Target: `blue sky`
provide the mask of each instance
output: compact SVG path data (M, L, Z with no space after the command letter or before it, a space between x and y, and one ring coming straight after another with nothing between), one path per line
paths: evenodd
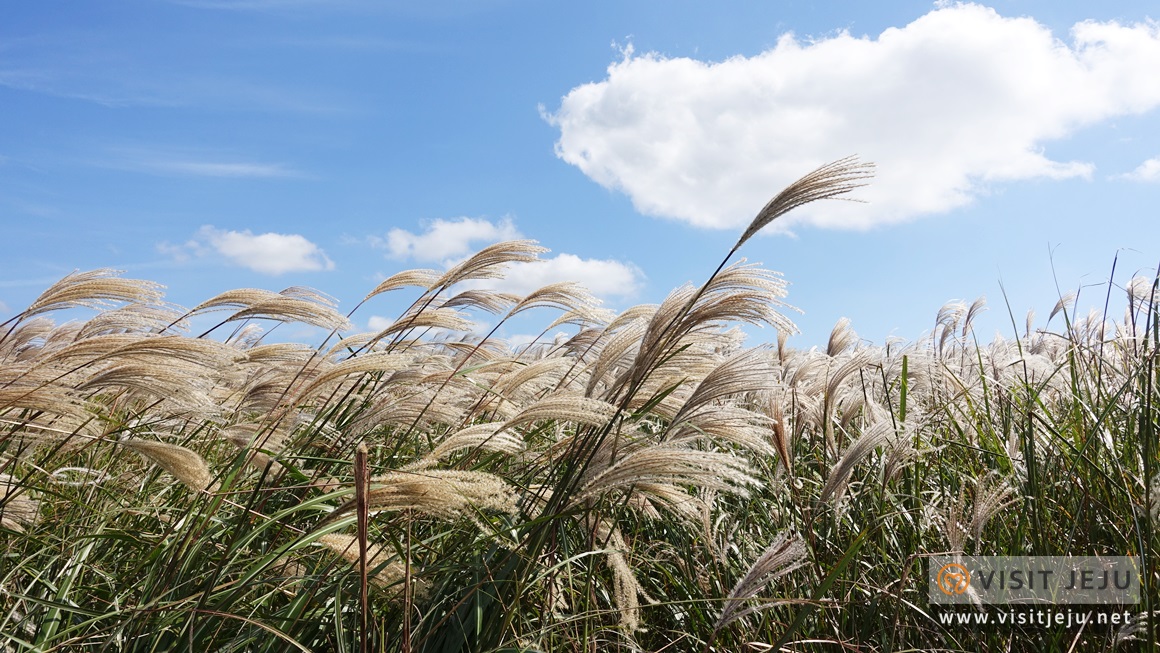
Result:
M705 278L760 206L783 186L821 163L854 153L879 165L875 183L857 193L866 203L824 202L792 216L745 246L743 256L786 274L802 347L822 343L842 316L868 341L922 336L946 300L989 298L980 337L1012 333L1006 302L1020 325L1028 308L1046 318L1062 291L1082 288L1080 305L1101 305L1114 259L1119 286L1135 274L1152 275L1160 261L1160 31L1152 3L1001 1L985 5L917 2L594 2L583 5L516 1L131 0L127 1L6 3L0 12L0 212L6 242L0 262L0 318L20 310L51 282L74 269L112 267L168 285L168 300L190 307L227 288L312 285L352 307L385 275L411 267L440 268L500 238L531 237L552 250L540 267L516 270L507 290L563 279L583 281L613 309L660 300L676 285ZM381 324L398 306L378 298L354 317L360 328Z

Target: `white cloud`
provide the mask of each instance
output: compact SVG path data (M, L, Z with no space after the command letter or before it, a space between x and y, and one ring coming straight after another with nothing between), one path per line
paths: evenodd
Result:
M627 51L623 60L611 65L605 80L573 88L548 120L561 131L556 153L603 186L625 192L642 213L679 219L699 226L736 228L745 224L774 192L820 164L854 153L879 165L874 184L855 193L871 205L830 202L807 207L795 218L818 225L863 228L963 206L996 182L1036 178L1089 178L1095 166L1083 161L1052 161L1043 146L1110 117L1147 112L1160 104L1160 25L1083 22L1072 27L1070 44L1058 40L1049 29L1030 18L1006 18L981 5L959 4L938 8L906 26L886 30L875 39L845 34L804 42L785 34L772 49L752 57L737 57L714 63Z
M180 245L161 243L157 246L158 251L181 261L196 257L202 257L214 252L222 256L235 265L268 275L278 275L288 272L334 270L334 264L318 246L299 234L264 233L255 235L251 231L220 230L208 225L202 227L194 238Z
M1160 155L1145 161L1131 172L1120 176L1120 178L1136 181L1145 182L1160 182Z
M387 250L389 257L397 259L411 259L423 262L447 262L462 258L480 247L502 241L523 238L509 217L496 223L483 219L463 217L455 220L438 219L425 223L426 229L421 235L399 228L391 229L385 238L371 237L372 245Z
M394 320L388 317L373 315L368 320L368 330L377 332L384 330L394 323Z
M644 273L634 264L606 259L585 259L572 254L562 253L535 263L519 263L511 265L505 278L496 280L481 280L473 283L477 286L525 295L548 284L569 281L579 283L597 297L606 298L631 298L640 290L644 281Z

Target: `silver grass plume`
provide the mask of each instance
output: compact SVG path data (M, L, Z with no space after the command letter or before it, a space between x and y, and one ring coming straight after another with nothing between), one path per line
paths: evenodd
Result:
M453 364L469 362L478 363L485 361L506 360L510 351L506 344L496 339L481 340L473 334L459 334L457 340L443 338L427 342L417 341L411 341L414 346L430 347L434 351L447 354ZM459 374L460 366L458 370L450 369L446 372L452 375Z
M404 287L420 287L426 290L433 288L441 276L438 271L427 269L413 269L399 272L381 282L364 298L364 302L380 294Z
M231 365L239 358L236 351L226 345L211 340L174 336L158 336L142 337L138 336L97 359L126 359L147 364L169 365L180 363L184 372L191 372L192 368L202 368L202 373L210 372L211 377L217 369Z
M229 290L219 294L195 306L188 314L192 315L213 310L238 309L245 309L279 297L278 293L262 289L242 288Z
M513 316L528 309L543 307L555 308L566 311L587 308L596 308L600 302L581 285L574 282L560 282L550 284L532 292L512 308L510 315Z
M593 395L597 387L602 381L606 381L606 376L615 369L627 369L636 354L636 350L646 330L646 322L642 319L636 319L617 329L601 348L597 359L591 368L585 393L588 397ZM612 327L605 329L606 334Z
M647 594L628 561L630 549L623 535L617 526L606 518L598 518L588 515L581 518L586 527L591 529L596 540L605 543L605 558L613 578L613 599L621 617L621 627L630 634L640 629L639 598L643 598L648 604L657 602Z
M936 316L936 327L941 326L947 331L954 332L969 309L966 304L960 300L953 300L945 303L939 310Z
M189 373L192 366L169 366L145 363L123 363L101 369L76 387L79 392L94 390L120 389L138 397L151 397L187 408L208 413L213 408L210 400L204 389L196 386L203 384L203 380Z
M1069 291L1061 296L1048 317L1048 324L1058 313L1070 310L1074 303L1076 298L1076 293L1073 291Z
M887 482L897 479L905 469L916 464L926 456L941 450L942 446L919 445L911 435L911 415L908 415L907 421L898 423L899 431L898 436L894 439L886 453L883 469L883 479Z
M769 436L772 430L775 434L778 426L772 418L735 405L726 404L705 406L694 411L683 414L681 420L670 428L668 437L678 438L706 438L739 446L765 456L771 456L782 450L770 445Z
M507 453L512 456L524 450L524 441L512 432L500 430L503 424L499 422L489 422L470 426L459 430L445 438L420 461L407 469L419 469L433 466L455 452L466 450L476 450Z
M473 279L500 278L509 263L525 263L537 261L539 254L549 251L532 240L517 240L497 243L481 250L464 261L454 266L431 284L431 289L442 289L461 282Z
M549 396L536 402L519 413L502 427L506 429L522 424L544 420L567 421L593 426L604 426L619 412L616 406L600 400L570 394Z
M322 291L306 286L292 286L282 290L278 293L280 296L298 299L335 308L340 304L338 299Z
M858 188L865 186L874 173L874 163L860 162L857 156L849 156L821 166L788 186L766 204L757 214L731 251L736 252L747 240L776 219L797 208L815 201L825 199L845 199L849 201L859 201L841 197Z
M566 311L546 327L543 331L546 333L564 324L571 324L583 327L606 325L616 317L616 313L612 310L596 307L583 306Z
M888 442L897 433L894 424L888 419L880 420L863 431L862 435L849 446L835 465L830 471L821 494L821 500L826 501L833 497L835 501L840 500L855 466L876 448Z
M606 332L612 332L622 327L626 324L639 320L649 321L661 306L657 304L640 304L626 309L615 316L613 320L608 323L606 327Z
M31 525L36 519L39 513L39 501L29 496L26 489L17 478L5 473L0 473L0 527L19 532L23 532L25 526Z
M1007 507L1019 502L1021 499L1010 485L1002 481L992 484L987 474L976 478L974 492L974 501L970 529L976 540L980 538L983 530L990 519Z
M573 505L580 505L590 499L598 498L614 490L625 490L631 493L641 492L641 483L677 486L697 486L743 496L748 496L748 486L761 486L760 481L752 474L752 470L745 460L732 454L687 448L686 441L660 445L650 445L623 452L618 459L602 469L592 471L590 478L572 499Z
M276 454L280 453L289 437L289 433L293 425L283 422L275 425L266 425L255 423L236 424L223 429L219 433L219 437L232 443L240 449L249 450L247 462L251 467L260 472L268 468L271 475L283 471L283 466L265 451Z
M970 525L965 517L966 509L966 502L965 493L961 488L956 499L952 500L947 506L943 528L948 543L949 551L958 557L965 552L965 545L969 538L971 530Z
M434 516L449 519L463 515L473 510L487 509L512 514L516 512L516 496L512 487L499 477L485 472L449 470L422 470L418 471L394 471L372 479L367 496L368 507L373 512L412 510ZM331 518L347 513L355 508L355 501L351 500L336 509Z
M574 360L564 357L555 356L534 361L523 365L517 369L499 376L492 385L491 391L508 399L513 399L517 390L534 381L535 390L541 390L545 384L554 385L559 382L563 374L575 364Z
M379 543L368 543L366 557L368 574L371 581L382 587L388 587L400 582L405 578L405 564L396 560L391 560L391 553ZM318 538L318 542L326 547L353 565L358 565L360 561L358 538L350 535L337 533L329 533Z
M770 324L779 330L796 331L796 326L777 309L790 307L780 299L786 296L786 283L778 273L739 263L726 268L727 257L706 283L698 289L686 285L671 292L652 317L632 367L632 374L626 386L634 393L646 377L655 371L657 363L688 343L687 338L698 331L713 330L725 323L739 322L757 325Z
M72 391L64 388L51 388L56 392L46 393L41 389L33 397L25 392L23 397L5 401L4 392L0 390L0 406L4 416L0 416L0 422L7 432L5 438L11 447L15 444L18 450L27 447L33 448L43 445L75 445L74 439L91 440L101 436L104 430L89 405L81 402ZM21 409L29 409L24 414L20 414ZM10 412L17 416L7 417Z
M329 330L348 330L352 326L348 319L326 303L312 299L276 294L275 296L253 304L231 315L226 322L258 318L286 322L298 322Z
M986 297L980 296L970 305L964 317L962 325L961 335L964 339L972 331L972 324L976 317L986 309Z
M833 357L845 352L858 343L858 337L850 325L850 320L845 317L841 317L837 322L833 328L827 345L826 352L827 355Z
M793 456L794 432L787 427L785 415L785 406L788 394L792 406L792 391L785 388L778 388L769 394L767 403L770 420L770 438L776 451L783 470L788 474L793 474Z
M304 397L311 395L328 384L356 375L375 372L390 372L406 369L408 365L414 361L413 356L387 351L369 353L352 357L325 369L300 391L299 396Z
M52 332L56 327L54 321L45 317L35 317L11 328L6 337L0 338L0 362L7 363L41 355L43 348Z
M120 271L109 269L99 269L87 272L73 272L50 286L19 316L23 319L46 312L81 307L96 309L104 309L119 303L157 305L163 297L160 284L148 281L118 278Z
M720 270L696 293L688 310L687 325L691 326L707 322L743 322L756 325L768 324L780 330L796 332L794 324L776 309L782 308L801 312L783 301L787 294L787 283L780 273L765 269L741 259L735 264Z
M1134 314L1140 309L1146 309L1157 300L1153 290L1156 283L1154 279L1142 276L1135 276L1126 284L1125 289L1127 295L1129 310Z
M122 438L118 443L132 450L148 460L156 464L193 490L214 492L219 488L206 462L198 453L179 445L133 438Z
M726 360L702 379L673 421L678 422L685 416L716 403L726 398L750 392L758 392L771 390L775 381L770 352L764 348L755 348L740 353Z
M296 365L303 365L315 355L315 349L300 343L274 343L259 345L245 349L242 353L244 363L260 367L264 367L280 363L288 363Z
M658 520L663 518L657 507L663 508L677 518L690 524L703 526L705 522L705 514L710 508L707 502L698 496L693 496L683 488L668 484L642 482L636 488L640 491L635 491L629 498L628 506L649 519Z
M517 294L481 289L469 289L461 292L445 302L439 307L444 309L461 308L475 308L494 315L505 312L522 300Z
M789 350L787 345L789 333L780 329L777 334L777 341L776 348L778 363L784 367L787 361L789 354Z
M468 319L459 311L452 308L441 307L415 311L403 316L398 320L385 328L376 335L374 340L380 340L392 335L416 328L436 328L456 332L471 332L476 324Z
M725 606L714 627L714 634L731 623L771 605L745 608L746 603L754 597L767 585L774 580L802 566L808 551L802 539L792 531L783 531L752 565L746 575L740 580L727 597Z
M120 333L162 333L168 331L184 331L189 327L183 318L184 310L174 306L133 303L116 309L104 311L85 322L76 337L82 339L101 334Z

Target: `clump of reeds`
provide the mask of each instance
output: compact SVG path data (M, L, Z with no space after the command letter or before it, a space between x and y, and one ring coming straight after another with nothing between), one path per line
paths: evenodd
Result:
M1042 633L947 632L925 613L924 555L1020 552L1041 555L1137 554L1150 571L1157 561L1157 291L1155 278L1130 281L1123 318L1074 314L1075 297L1061 296L1044 325L1033 321L1012 337L979 344L971 326L985 302L952 302L938 311L933 332L908 344L869 345L842 319L822 350L791 347L786 283L777 273L731 259L761 229L794 208L821 199L841 198L868 180L872 168L849 158L818 169L773 198L702 285L679 288L661 302L611 314L574 283L553 284L523 297L481 289L475 282L501 277L511 263L533 263L544 250L528 240L493 245L445 271L411 269L387 278L362 299L410 291L414 299L387 328L356 334L335 300L309 288L228 290L188 311L164 303L159 286L104 270L68 275L0 328L0 649L208 649L219 650L457 650L825 650L852 643L877 649L1040 650ZM569 335L513 349L495 336L507 321L534 308L556 312L543 334L568 327ZM306 323L333 332L317 346L265 342L261 323ZM776 345L746 348L737 324L768 324L777 330ZM95 310L90 320L57 325L49 316L62 309ZM189 317L219 314L216 327L190 335ZM1080 633L1067 643L1076 651L1101 645L1100 634ZM1155 633L1141 620L1130 633L1154 645ZM1138 612L1156 610L1153 584Z

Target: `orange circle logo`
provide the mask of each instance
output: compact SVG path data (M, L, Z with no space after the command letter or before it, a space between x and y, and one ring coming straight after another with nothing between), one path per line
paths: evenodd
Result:
M966 592L970 584L971 578L970 573L966 567L957 563L949 563L940 568L937 577L937 583L940 590L945 594L949 596L956 595L961 595Z

